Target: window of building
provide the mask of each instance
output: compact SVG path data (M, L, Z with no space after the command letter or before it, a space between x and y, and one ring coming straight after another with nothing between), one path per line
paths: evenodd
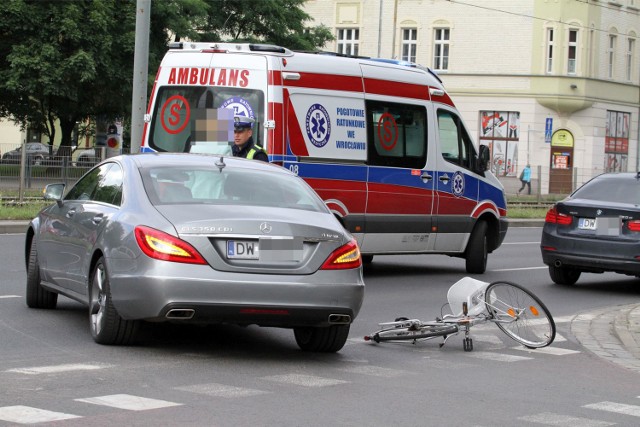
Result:
M607 116L605 136L605 148L604 152L605 156L605 160L604 168L606 172L626 172L628 164L629 132L629 127L631 116L629 112L607 111Z
M627 48L626 60L627 58L626 65L626 80L631 81L633 77L634 52L635 50L635 39L629 37L628 41Z
M569 41L568 46L567 69L567 73L570 75L575 75L576 73L577 60L578 42L578 30L570 29L568 35Z
M547 35L546 58L546 70L545 68L546 73L553 73L553 61L554 39L554 28L547 28Z
M359 51L359 29L353 28L344 28L338 29L337 46L337 52L341 54L357 56Z
M612 79L614 76L615 53L616 37L615 35L609 35L609 41L607 53L608 59L608 78Z
M417 29L404 28L406 29L402 29L402 60L412 62L416 62L417 42Z
M480 111L479 130L479 135L480 143L486 145L490 148L491 156L491 170L497 176L516 176L518 146L520 135L520 112L516 111L500 111L491 110L487 111Z
M436 28L434 34L434 54L433 69L442 71L448 70L449 54L450 32L450 28Z

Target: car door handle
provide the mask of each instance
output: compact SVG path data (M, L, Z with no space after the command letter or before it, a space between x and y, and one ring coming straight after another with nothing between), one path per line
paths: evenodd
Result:
M98 214L92 218L92 222L97 225L98 224L99 224L104 218L103 214Z
M68 210L66 214L66 217L70 218L74 216L76 212L76 209L74 208L72 208Z
M445 184L447 184L448 183L450 179L448 175L443 175L439 177L439 180Z
M433 178L431 174L424 172L421 176L422 181L425 183L426 183L432 179Z

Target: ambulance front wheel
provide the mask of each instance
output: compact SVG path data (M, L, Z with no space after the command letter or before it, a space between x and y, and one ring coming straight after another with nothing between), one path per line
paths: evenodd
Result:
M488 253L487 233L488 227L487 223L484 221L479 221L474 228L470 238L465 252L466 264L466 272L472 274L481 274L485 272L487 263Z

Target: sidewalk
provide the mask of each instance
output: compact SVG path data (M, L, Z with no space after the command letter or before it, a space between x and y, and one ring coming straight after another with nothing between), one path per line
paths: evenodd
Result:
M596 355L633 371L640 373L640 304L625 305L609 307L579 314L572 319L570 329L581 345ZM14 221L0 220L0 234L21 234L26 231L29 221ZM509 227L539 227L543 225L543 220L509 219Z

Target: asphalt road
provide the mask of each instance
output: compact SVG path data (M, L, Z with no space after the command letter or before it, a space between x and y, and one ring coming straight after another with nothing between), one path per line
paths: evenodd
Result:
M24 303L25 266L22 257L23 235L0 235L0 268L3 273L0 291L0 426L13 426L19 423L69 426L106 425L146 426L151 425L236 426L240 425L321 426L418 426L435 425L470 426L555 425L574 426L639 425L638 374L601 358L582 347L570 333L570 322L576 315L605 307L638 302L638 280L612 274L583 276L576 287L553 286L539 256L540 228L511 228L504 245L489 258L488 273L478 277L485 281L510 280L526 286L543 300L557 320L558 338L548 349L526 350L490 324L473 329L474 352L463 352L461 336L451 338L442 349L435 340L417 344L366 344L361 337L375 330L377 323L402 316L432 319L440 313L449 286L464 275L464 260L442 256L378 256L365 271L366 293L363 309L352 327L349 342L339 354L311 354L298 351L291 331L252 327L194 327L158 324L145 326L140 344L132 347L108 347L92 343L85 307L62 297L56 310L30 310Z

